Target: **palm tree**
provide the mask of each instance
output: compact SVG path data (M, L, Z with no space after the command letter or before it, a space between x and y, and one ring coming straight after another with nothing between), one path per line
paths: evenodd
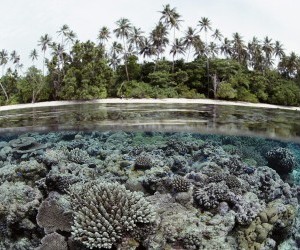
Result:
M279 63L278 68L282 75L283 74L285 77L290 78L294 78L297 74L300 64L299 59L295 52L291 52L290 55L286 56L286 55L282 57L281 61Z
M168 37L167 39L168 33L166 26L161 22L159 22L154 29L154 30L151 31L150 36L150 40L152 43L153 47L154 47L157 54L157 60L159 60L160 56L164 51L164 49L169 42L169 41Z
M267 35L264 39L263 45L262 48L263 53L264 51L265 57L265 68L270 68L273 63L272 58L272 57L274 50L274 44L272 43L272 39L270 39Z
M2 78L4 75L4 71L5 67L8 62L9 57L8 56L8 52L6 50L2 49L0 52L0 64L2 67ZM8 101L8 95L1 81L0 80L0 85L3 92L6 98L6 101Z
M212 42L210 42L210 44L208 46L208 54L213 58L214 58L218 55L219 51L219 49L216 43Z
M173 40L175 44L175 39L176 35L175 33L177 28L178 31L179 27L179 23L183 20L178 19L182 16L176 11L176 8L171 8L169 4L168 4L164 6L163 7L163 11L160 11L160 12L162 15L160 19L160 21L163 21L166 25L171 27L172 30L172 27L174 31L174 35Z
M216 40L221 41L223 37L223 36L220 31L219 29L215 29L214 34L213 32L212 37Z
M118 56L118 54L114 52L114 53L111 54L109 61L109 66L111 66L115 71L117 68L117 67L119 64L121 60Z
M235 59L240 63L244 63L246 62L247 54L246 47L243 40L241 35L237 32L233 34L233 40L232 47L233 51L232 55L233 59Z
M132 30L129 35L129 42L131 46L134 46L134 49L137 51L139 51L143 42L144 38L145 39L143 35L141 34L145 33L140 29L142 28L139 28L133 27Z
M97 39L99 40L99 44L103 46L104 46L104 43L107 42L110 37L110 33L109 29L105 26L104 26L100 29Z
M45 58L45 54L48 47L51 43L51 37L47 34L43 35L45 36L41 36L39 41L38 45L41 46L41 49L43 53L43 75L46 75L44 74Z
M74 44L75 40L76 40L77 36L75 32L71 30L68 30L70 31L66 33L66 43L70 43L69 42L73 44Z
M15 63L15 67L17 70L20 61L20 57L15 50L13 50L10 55L11 56L10 58L10 62L11 60L14 65Z
M282 44L278 41L275 41L274 50L274 55L280 59L285 55L284 49Z
M208 50L209 52L208 45L207 34L208 30L212 30L211 25L211 23L209 19L205 17L202 17L198 24L200 27L200 33L203 29L205 33L205 52L207 60L206 64L207 68L207 86L208 94L207 94L209 97L209 67Z
M114 41L111 48L111 54L120 54L123 50L122 44L118 43L119 42Z
M32 61L34 64L34 60L35 62L38 58L38 53L36 49L33 49L30 53L29 57Z
M116 35L117 38L119 38L123 39L124 58L124 62L127 79L129 82L129 75L127 65L127 52L126 41L128 38L132 28L131 25L130 21L126 18L120 18L116 23L118 27L113 31Z
M229 39L225 37L222 44L221 43L220 50L222 55L223 53L226 57L227 58L231 56L232 54L232 43Z
M58 67L62 69L63 71L64 65L64 59L65 49L63 45L62 44L58 44L54 42L49 46L51 46L52 52L51 54L58 59Z
M206 46L208 42L207 39L207 34L208 30L212 30L211 26L211 22L208 18L204 17L203 16L199 22L198 26L200 26L200 33L203 29L205 33L205 38L206 44Z
M262 52L262 47L259 40L258 41L257 37L253 37L251 42L248 43L247 50L247 57L249 66L256 70L263 70L264 66L263 67L264 60Z
M155 48L154 47L149 40L150 39L144 38L146 39L143 39L141 46L140 52L139 53L145 58L146 56L150 58L152 56L156 54Z
M181 54L183 55L185 52L184 45L182 41L177 38L176 37L174 44L173 43L172 47L170 51L170 55L171 53L173 58L172 70L174 73L174 66L175 62L174 59L176 55Z
M195 54L194 55L199 58L200 57L204 57L206 54L206 50L205 43L200 39L196 39L194 45L193 45L195 50Z
M65 39L70 31L70 29L68 25L66 24L64 24L57 32L60 37L61 35L62 40L61 44L64 45L64 37Z
M192 28L193 27L188 27L186 32L185 33L183 40L183 44L185 45L185 49L188 49L187 62L189 59L190 52L192 47L195 47L195 45L200 39L199 35L196 34L196 29Z

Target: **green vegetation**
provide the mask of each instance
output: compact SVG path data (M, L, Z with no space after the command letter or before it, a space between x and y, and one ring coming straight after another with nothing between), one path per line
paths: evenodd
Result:
M0 64L2 71L0 85L0 105L51 100L85 100L112 97L143 98L210 98L300 106L300 57L293 52L286 54L281 43L266 37L261 41L254 37L247 44L239 33L234 33L231 38L223 37L219 29L213 29L211 21L205 17L200 18L197 27L189 27L178 36L183 21L176 9L166 5L161 12L160 19L148 36L139 28L133 26L127 18L121 18L116 23L116 27L111 32L108 27L102 27L97 37L97 43L90 41L83 42L78 40L75 33L65 24L58 31L59 41L55 41L47 34L41 36L38 42L39 49L33 49L29 54L33 64L27 70L23 71L20 57L15 50L9 53L3 48L0 52ZM40 59L41 70L35 66Z

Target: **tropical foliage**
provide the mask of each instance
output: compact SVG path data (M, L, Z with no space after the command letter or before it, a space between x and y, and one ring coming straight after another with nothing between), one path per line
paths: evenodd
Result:
M0 50L0 64L1 68L0 89L0 105L51 100L81 100L111 97L144 98L182 97L189 98L214 98L255 102L262 102L286 105L300 105L300 57L294 52L286 53L283 44L267 36L261 39L254 36L248 43L239 32L234 32L231 37L224 36L220 30L214 26L212 21L206 17L199 17L194 27L184 27L184 21L177 9L166 4L159 13L160 17L148 34L139 27L134 26L128 18L119 18L112 29L106 26L100 27L94 42L90 41L81 42L68 25L62 25L54 35L43 34L37 42L38 48L33 48L28 54L33 65L24 71L19 54L15 50L10 52L4 49Z

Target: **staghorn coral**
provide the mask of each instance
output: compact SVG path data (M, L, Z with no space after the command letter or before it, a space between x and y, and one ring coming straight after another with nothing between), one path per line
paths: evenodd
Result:
M187 192L189 189L191 185L191 183L186 179L180 176L177 176L173 178L172 182L172 186L175 192Z
M72 234L75 240L79 241L88 248L105 248L109 249L120 242L122 238L125 234L129 234L133 232L139 227L145 224L148 225L154 222L155 218L155 214L151 205L143 197L140 193L127 191L124 186L117 183L110 183L93 181L82 185L75 185L70 189L71 202L74 212L74 226L72 226Z
M278 147L267 152L266 157L268 162L268 166L272 168L280 175L286 175L290 173L297 164L295 158L289 149Z

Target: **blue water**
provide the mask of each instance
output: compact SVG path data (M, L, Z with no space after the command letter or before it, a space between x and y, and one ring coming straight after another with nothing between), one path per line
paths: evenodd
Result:
M129 192L140 191L155 213L155 220L147 224L138 224L134 230L125 229L120 233L121 237L104 249L188 249L237 249L254 246L265 247L270 244L272 249L297 249L299 233L297 212L298 208L298 189L300 181L300 143L254 137L191 133L187 132L81 131L50 131L48 132L35 132L2 134L0 138L0 249L33 249L39 246L43 249L88 249L89 240L74 233L75 213L81 206L73 207L69 191L74 187L89 185L83 183L116 183L124 185ZM257 234L262 227L256 224L259 217L271 211L273 217L266 217L267 236ZM255 240L248 239L246 230L255 227ZM114 205L118 206L118 199L114 198ZM57 246L52 242L60 242Z
M300 123L298 111L291 111L210 105L188 104L171 105L167 104L79 104L75 105L6 111L0 111L0 249L129 249L206 249L210 250L245 249L300 249L299 187L300 183Z

